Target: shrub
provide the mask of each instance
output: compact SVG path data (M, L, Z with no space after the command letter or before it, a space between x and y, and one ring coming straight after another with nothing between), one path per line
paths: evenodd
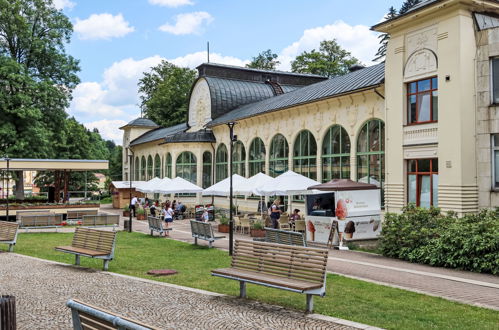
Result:
M486 272L499 275L499 211L483 210L477 214L472 214L459 218L452 212L442 216L438 208L426 209L417 208L411 205L404 209L402 214L386 213L380 244L380 250L384 255L401 259L438 266L450 267L479 272Z

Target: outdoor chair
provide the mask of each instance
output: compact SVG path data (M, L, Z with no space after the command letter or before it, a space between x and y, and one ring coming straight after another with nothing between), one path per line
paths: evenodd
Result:
M234 223L234 230L237 232L238 229L241 229L241 222L239 217L235 216L233 217Z
M305 232L306 229L305 220L295 220L295 226L294 231L299 232Z
M279 229L288 230L290 229L289 218L288 216L281 216L279 220Z
M243 234L245 233L245 229L247 229L249 235L250 229L250 220L245 218L241 218L243 219L240 219L241 223L241 233Z

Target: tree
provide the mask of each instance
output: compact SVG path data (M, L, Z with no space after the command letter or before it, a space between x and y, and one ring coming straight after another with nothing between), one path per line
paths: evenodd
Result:
M378 39L380 39L380 46L377 52L373 61L378 61L385 58L387 47L390 36L388 33L383 33L378 36ZM392 6L391 6L388 11L384 18L385 20L389 20L395 18L397 15L397 10Z
M267 70L276 70L277 65L281 64L279 63L281 62L277 60L278 55L272 52L271 49L262 52L255 57L253 57L252 61L248 64L246 64L246 67L251 68Z
M413 7L421 2L423 0L405 0L401 7L399 11L399 15L405 14L407 12Z
M293 72L315 74L325 76L330 78L348 73L351 66L355 64L360 64L359 60L352 56L351 53L345 50L333 39L321 41L319 51L313 50L309 52L305 51L297 56L295 60L291 62L291 68Z
M70 41L72 26L68 18L54 7L51 0L0 0L0 119L0 154L12 157L40 158L56 156L53 144L57 144L60 139L59 128L63 126L67 115L64 109L68 106L71 92L79 81L76 73L79 69L77 60L65 53L64 45ZM23 187L23 172L16 172L16 197L22 199L24 194Z
M139 82L139 92L142 93L141 98L141 107L146 117L163 126L170 126L182 123L186 121L187 113L188 99L191 87L195 80L196 76L196 71L188 68L182 68L178 67L173 64L163 60L160 64L152 68L150 72L146 72L143 77Z

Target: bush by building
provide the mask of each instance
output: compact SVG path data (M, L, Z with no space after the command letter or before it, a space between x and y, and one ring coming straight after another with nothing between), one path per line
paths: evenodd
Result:
M408 205L401 214L386 213L380 244L380 250L383 255L419 263L486 273L499 274L499 208L495 210L483 210L476 214L472 214L459 218L453 212L443 215L438 208L423 209Z

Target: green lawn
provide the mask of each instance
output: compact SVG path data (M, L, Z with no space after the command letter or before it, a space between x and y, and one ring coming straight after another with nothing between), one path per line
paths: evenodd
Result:
M499 329L499 312L452 302L442 299L335 275L328 275L327 284L327 294L325 298L315 297L315 312L380 327L393 329ZM109 263L109 270L113 272L177 284L232 295L238 295L239 282L210 276L211 269L229 266L230 258L226 252L162 238L136 233L119 232L118 236L115 259ZM14 251L23 254L66 263L74 263L74 256L54 251L53 247L59 245L69 245L73 234L59 233L21 233ZM248 298L301 310L305 310L305 295L248 284ZM158 278L146 275L146 270L165 268L178 270L178 274L170 277ZM102 261L81 257L82 267L102 268ZM0 249L6 250L2 245Z

